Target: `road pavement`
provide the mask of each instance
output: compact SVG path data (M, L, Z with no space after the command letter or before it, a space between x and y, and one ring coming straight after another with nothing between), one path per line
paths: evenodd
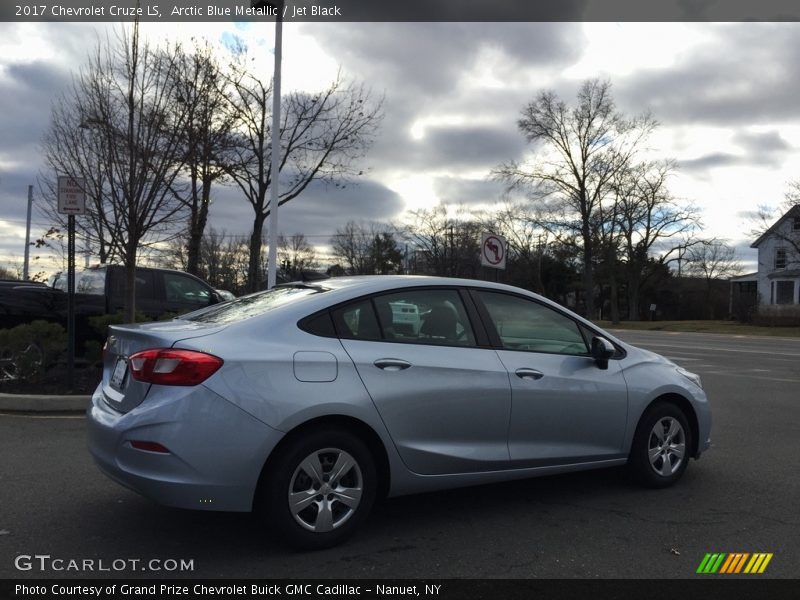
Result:
M95 468L85 448L85 422L82 416L2 414L0 423L0 576L13 578L137 576L300 578L426 577L533 578L692 578L706 552L771 552L775 555L763 577L800 577L800 480L797 463L800 434L800 340L759 339L705 334L618 331L618 337L663 354L700 375L713 406L712 449L691 465L681 483L667 490L644 490L629 482L623 469L589 472L393 499L379 505L361 533L341 547L313 553L295 553L279 545L250 515L184 511L160 507L110 481ZM64 571L16 568L16 556L46 554L54 558L104 560L107 567L117 559L194 561L191 572L142 571L139 566L119 572Z

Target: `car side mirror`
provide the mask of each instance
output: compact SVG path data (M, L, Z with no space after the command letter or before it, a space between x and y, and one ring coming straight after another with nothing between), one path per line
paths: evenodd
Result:
M598 367L602 370L606 370L608 367L608 360L615 354L616 350L613 344L605 338L598 336L592 338L591 352L592 356L595 360Z
M224 301L224 299L220 293L215 290L212 290L210 294L210 300L209 304L211 305L219 303Z

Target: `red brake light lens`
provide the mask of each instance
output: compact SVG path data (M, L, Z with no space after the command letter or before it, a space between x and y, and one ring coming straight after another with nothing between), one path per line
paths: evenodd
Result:
M134 449L163 454L169 454L170 452L167 448L158 442L134 440L130 442L131 445Z
M191 386L200 384L207 379L221 367L224 361L220 358L209 354L190 350L170 349L149 349L131 355L129 359L129 367L131 375L136 380L148 383L160 385Z

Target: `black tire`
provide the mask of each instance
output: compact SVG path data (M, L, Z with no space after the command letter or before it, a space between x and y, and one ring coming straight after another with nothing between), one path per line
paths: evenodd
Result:
M632 475L642 485L653 488L663 488L671 486L679 480L687 468L692 448L692 432L685 414L677 405L667 402L658 402L649 408L640 419L633 441L628 463Z
M353 434L341 429L318 429L299 435L280 451L268 464L262 478L257 508L270 529L274 530L290 545L301 550L313 550L331 547L340 543L353 534L369 513L376 497L377 481L375 463L367 446ZM295 493L303 502L294 509L290 506L290 493ZM333 468L346 467L340 473L334 473ZM321 477L308 471L320 469ZM313 463L316 469L308 467Z

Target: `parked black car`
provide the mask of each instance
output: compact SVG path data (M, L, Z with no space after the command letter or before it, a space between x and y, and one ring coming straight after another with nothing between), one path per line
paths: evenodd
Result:
M174 270L141 267L136 269L136 310L152 320L166 313L182 314L222 301L222 296L207 283L192 275ZM6 328L40 319L66 324L67 308L67 274L62 272L51 277L47 285L28 282L18 282L4 281L0 287L0 328ZM79 330L88 326L88 317L118 313L123 310L125 287L125 268L118 265L105 265L87 269L76 273L75 298L76 325Z

